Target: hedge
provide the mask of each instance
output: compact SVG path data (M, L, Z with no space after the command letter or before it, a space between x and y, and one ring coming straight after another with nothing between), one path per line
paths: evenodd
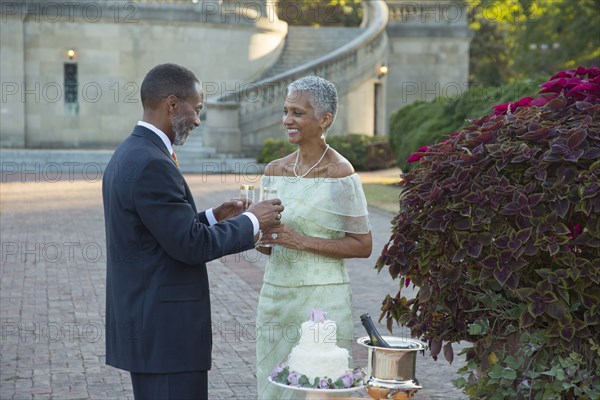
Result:
M489 114L493 111L491 107L498 104L513 102L523 97L532 95L539 91L539 85L543 80L525 80L497 87L473 87L458 96L451 98L439 98L431 102L420 101L404 107L392 114L390 121L389 143L396 156L399 167L404 170L410 169L410 164L406 163L406 159L414 152L423 146L436 143L464 127L469 119Z
M338 136L329 136L327 139L328 144L349 160L357 171L364 171L376 168L389 167L395 165L394 154L389 149L387 137L375 136L370 136L359 134L349 134ZM257 160L260 163L268 163L274 160L282 157L295 151L298 146L290 144L285 138L278 139L269 138L264 141L263 146Z

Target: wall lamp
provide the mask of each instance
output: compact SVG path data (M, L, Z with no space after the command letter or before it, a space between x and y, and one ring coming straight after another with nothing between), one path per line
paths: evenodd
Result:
M383 64L379 64L377 67L377 78L380 79L387 74L389 70L387 65L384 62Z
M77 51L74 49L71 49L67 50L66 54L69 60L74 60L77 55Z

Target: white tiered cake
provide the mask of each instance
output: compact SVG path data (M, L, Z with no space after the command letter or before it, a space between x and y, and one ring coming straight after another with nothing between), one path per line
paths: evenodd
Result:
M330 320L326 320L323 313L319 310L315 310L311 315L311 320L304 322L301 326L301 336L299 342L292 350L288 359L288 364L290 371L295 371L300 374L306 375L311 383L316 377L325 378L331 378L334 382L349 370L349 354L348 350L338 347L336 338L337 334L337 326L336 322Z

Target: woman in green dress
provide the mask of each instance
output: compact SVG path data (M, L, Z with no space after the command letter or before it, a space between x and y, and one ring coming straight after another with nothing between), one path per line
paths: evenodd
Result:
M274 186L285 208L280 227L264 232L260 244L273 247L259 247L259 251L269 255L257 311L257 366L258 400L294 399L295 391L284 390L268 382L268 378L276 365L284 362L299 339L299 326L309 318L311 310L318 308L327 312L327 318L338 323L337 344L350 352L354 338L351 293L349 278L343 262L344 258L365 258L371 256L372 240L366 202L361 183L350 162L326 143L326 133L334 122L338 101L337 89L330 81L310 75L290 84L283 109L283 122L289 142L298 146L298 150L269 164L261 181L261 189Z

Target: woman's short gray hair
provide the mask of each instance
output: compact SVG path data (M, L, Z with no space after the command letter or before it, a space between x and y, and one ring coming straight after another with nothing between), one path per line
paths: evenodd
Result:
M288 95L292 92L305 92L310 94L309 102L314 110L316 118L320 118L326 113L330 113L332 116L332 122L325 130L329 129L336 117L338 102L338 94L335 85L331 82L325 79L315 76L305 76L291 83L288 87Z

